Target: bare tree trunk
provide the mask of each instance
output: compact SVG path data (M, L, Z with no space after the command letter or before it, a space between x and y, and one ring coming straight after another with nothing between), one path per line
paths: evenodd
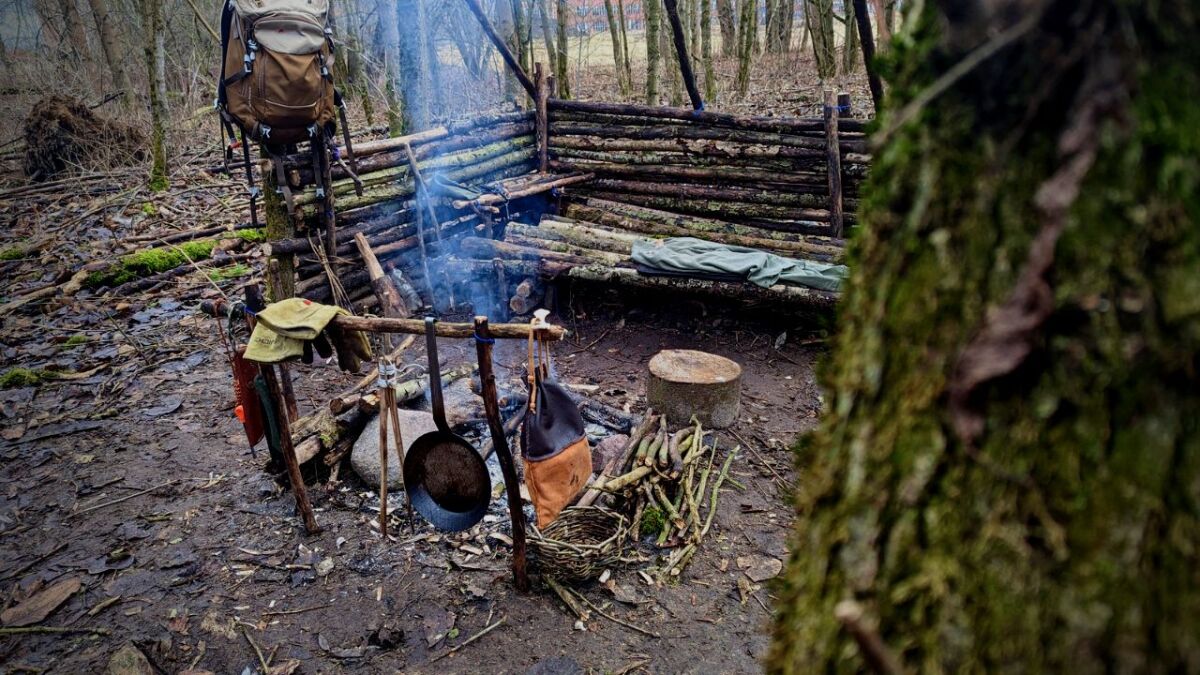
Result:
M570 8L567 0L557 0L556 4L557 38L558 53L559 59L557 64L556 77L559 98L570 99L569 68L569 46L568 39Z
M122 99L122 105L127 111L133 106L134 93L130 88L129 79L123 64L121 51L106 0L89 0L91 10L98 32L102 49L115 89L124 92Z
M403 133L411 133L428 127L431 119L429 88L430 84L426 30L424 4L423 0L395 0L398 31L399 35L398 50L399 64L397 70L400 74Z
M704 76L704 96L706 101L710 103L715 102L717 89L714 69L712 49L712 0L700 0L703 4L701 12L701 54Z
M613 4L613 0L604 0L606 14L612 46L615 75L618 86L622 96L629 96L630 84L624 77L626 70L623 60L623 47L621 39L621 32L618 27L616 14Z
M58 0L59 8L62 14L67 36L75 59L82 63L90 62L90 52L88 48L87 35L82 19L74 0Z
M633 87L631 60L629 51L628 28L624 6L624 0L617 0L617 4L625 73L624 76L629 89L629 93L631 96Z
M547 0L533 0L536 6L538 13L538 20L541 26L541 31L548 60L549 70L552 73L557 74L558 62L559 57L552 32L551 23L547 5Z
M844 5L845 20L842 57L842 71L843 75L849 75L857 70L860 53L859 35L855 18L855 7L853 2L847 1Z
M144 59L147 75L149 106L151 117L151 169L148 186L154 191L161 191L169 188L169 171L166 147L166 134L167 114L165 80L165 57L163 0L144 0L143 5Z
M890 15L890 10L885 12L884 5L885 0L870 0L877 27L876 32L876 42L877 50L881 53L885 51L891 39L891 27L888 18Z
M747 94L750 80L751 65L757 40L757 5L756 0L741 0L741 13L738 31L740 42L738 52L738 68L735 86L740 98L744 99Z
M659 105L659 63L661 58L660 45L660 38L662 11L661 0L643 0L646 25L647 70L646 87L646 101L648 105Z
M673 106L683 106L685 98L680 68L670 26L662 0L657 0L660 6L661 28L658 33L659 43L659 52L665 56L661 61L663 77L662 84L666 88L669 98L669 104Z
M402 112L397 93L398 84L399 46L399 30L397 22L396 3L392 0L376 0L375 10L378 17L381 39L382 70L384 79L384 91L387 108L386 113L390 136L401 136L403 132Z
M721 50L722 56L727 58L735 55L738 51L737 30L737 18L735 9L734 0L716 0L717 17L722 41Z
M812 39L813 49L817 67L818 75L823 81L831 79L837 75L837 55L835 41L833 9L833 0L806 0L805 16Z

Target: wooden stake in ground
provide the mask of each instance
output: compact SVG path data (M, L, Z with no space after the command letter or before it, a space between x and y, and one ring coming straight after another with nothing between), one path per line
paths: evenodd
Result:
M523 592L528 591L530 586L527 574L525 524L519 484L513 459L500 415L497 390L492 361L492 347L494 340L489 329L487 316L476 316L474 321L480 383L491 437L504 476L506 493L512 525L514 582L517 589Z
M835 92L831 90L824 90L824 118L827 148L827 166L829 193L828 192L830 222L833 238L843 238L843 210L841 157L838 134L839 118Z

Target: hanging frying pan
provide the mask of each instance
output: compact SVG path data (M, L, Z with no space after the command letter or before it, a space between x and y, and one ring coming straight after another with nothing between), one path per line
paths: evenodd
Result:
M414 441L404 459L403 474L413 508L438 529L451 532L465 530L481 520L491 500L491 479L483 459L468 441L452 433L446 421L441 385L441 373L437 350L435 319L427 316L425 323L431 399L436 430L422 435Z

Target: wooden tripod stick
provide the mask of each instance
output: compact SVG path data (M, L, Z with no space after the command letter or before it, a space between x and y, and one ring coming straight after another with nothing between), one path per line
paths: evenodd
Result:
M493 445L503 473L512 527L513 553L512 563L515 587L522 592L528 591L530 586L527 571L525 525L519 483L500 413L492 357L492 346L494 342L489 330L487 316L476 316L474 322L481 391Z

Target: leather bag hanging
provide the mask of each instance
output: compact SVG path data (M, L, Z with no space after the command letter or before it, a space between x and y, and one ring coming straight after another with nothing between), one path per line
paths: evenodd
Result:
M534 319L529 341L529 406L522 432L522 453L525 464L525 483L536 510L538 527L543 528L555 520L561 510L571 503L585 486L592 473L591 452L585 431L585 425L578 408L565 389L550 377L549 358L549 345L539 337L535 339L540 320Z

